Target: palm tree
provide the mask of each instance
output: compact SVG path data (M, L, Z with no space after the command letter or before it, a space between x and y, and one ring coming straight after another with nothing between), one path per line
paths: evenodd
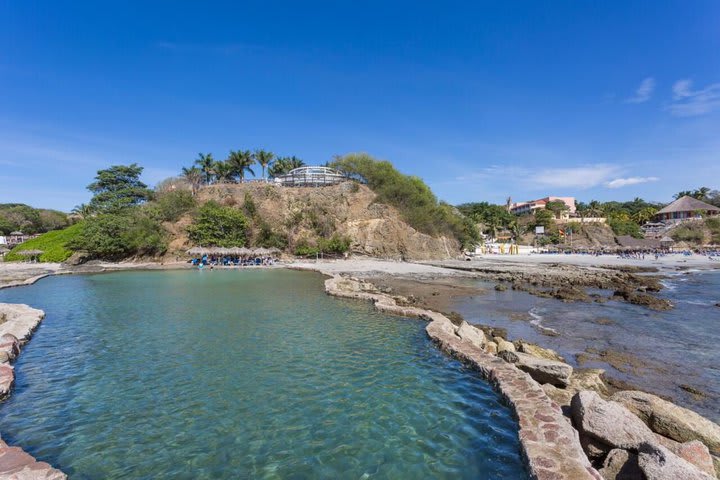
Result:
M92 215L93 211L92 207L90 205L86 204L83 203L74 207L71 212L72 213L83 218L83 219L87 218Z
M191 187L191 192L193 197L203 182L203 172L198 168L194 166L189 168L185 167L182 168L182 177L188 182Z
M210 184L212 180L215 173L214 168L216 164L215 160L213 158L211 153L205 154L199 153L198 157L195 161L195 165L199 167L203 175L206 184Z
M227 183L233 180L234 174L234 168L231 164L226 161L217 161L215 164L214 169L216 181L219 183Z
M652 207L645 207L637 212L634 216L633 220L637 223L641 225L653 219L657 213L657 209Z
M271 152L259 149L254 152L254 157L257 163L261 166L262 170L262 176L265 180L265 171L267 166L271 164L275 157L273 153Z
M596 217L603 215L603 209L601 203L595 200L593 200L589 202L588 207L588 212L591 216Z
M523 233L523 228L516 219L511 223L510 227L510 231L514 241L516 245L519 244L519 240L521 236Z
M280 157L275 160L270 167L268 174L272 177L276 177L287 173L296 168L301 167L305 165L304 161L303 161L295 156L290 157Z
M246 172L250 172L254 176L255 174L251 167L255 162L253 155L249 150L243 150L233 151L231 150L226 161L232 168L232 175L239 177L241 183L244 179Z

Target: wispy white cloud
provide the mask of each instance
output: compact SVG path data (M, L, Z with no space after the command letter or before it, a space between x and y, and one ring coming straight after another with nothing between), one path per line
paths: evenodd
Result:
M497 181L504 179L508 179L520 184L526 189L538 190L549 188L561 189L565 188L580 189L588 189L609 182L611 178L618 175L622 170L620 166L609 164L595 164L575 167L536 169L519 167L493 166L455 178L458 183L463 183L493 178Z
M660 179L657 177L629 177L625 178L617 178L607 182L604 184L609 188L614 189L634 185L658 181Z
M626 100L626 103L631 103L635 104L647 102L651 98L654 91L656 84L656 80L652 77L648 77L643 79L639 86L636 90L634 95Z
M716 109L720 108L720 83L715 83L708 85L704 88L697 90L692 90L693 82L689 79L683 79L676 82L673 86L673 101L667 108L672 114L681 117L696 116L706 114Z

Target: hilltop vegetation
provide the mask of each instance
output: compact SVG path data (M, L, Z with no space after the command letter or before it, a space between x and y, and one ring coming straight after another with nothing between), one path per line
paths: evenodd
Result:
M20 261L26 259L19 252L25 250L40 250L44 253L38 258L42 262L62 262L68 259L73 253L73 249L70 245L75 241L82 232L84 228L84 223L80 222L64 229L48 232L14 247L5 257L5 261Z
M6 235L14 231L21 231L26 234L33 234L46 232L63 228L70 224L67 214L59 211L47 209L37 209L24 204L11 204L0 204L0 235Z

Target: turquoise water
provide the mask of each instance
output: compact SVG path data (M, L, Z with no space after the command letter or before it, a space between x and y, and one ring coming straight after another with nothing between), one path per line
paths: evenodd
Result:
M381 315L366 303L325 296L320 275L283 270L217 271L134 272L47 278L33 286L0 291L0 302L26 303L47 311L46 319L16 363L17 386L12 396L0 406L0 431L5 440L66 471L72 479L349 478L423 479L428 478L528 478L520 459L516 425L510 413L486 383L438 351L425 336L424 322Z

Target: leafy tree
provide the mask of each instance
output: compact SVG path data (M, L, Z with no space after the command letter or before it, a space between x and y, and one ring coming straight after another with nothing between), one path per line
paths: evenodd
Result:
M149 206L152 214L160 221L177 221L180 217L194 208L196 204L195 199L191 192L183 189L167 191L157 195L156 200Z
M534 214L535 219L534 226L542 226L548 229L554 226L555 222L554 221L555 218L552 212L546 209L537 209Z
M93 211L103 213L116 213L126 208L138 205L148 200L152 193L140 179L143 168L134 163L130 165L117 165L98 171L94 182L87 187L94 195L90 202L90 206Z
M211 184L213 180L215 173L215 169L216 163L211 153L205 154L199 153L197 158L194 163L198 167L202 174L204 179L205 184Z
M273 153L271 152L259 149L254 152L254 157L257 163L261 166L262 170L262 174L263 180L265 177L265 171L267 167L271 164L275 157Z
M203 182L203 173L197 166L193 166L189 168L185 167L182 168L182 177L187 181L191 188L192 195L195 195Z
M635 213L632 217L635 222L639 224L643 224L650 221L654 218L657 213L658 209L654 207L645 207Z
M74 207L71 212L72 213L79 216L84 219L92 215L94 210L87 204L83 203Z
M238 177L241 183L245 177L245 173L249 172L254 176L255 174L251 167L255 162L253 155L249 150L244 150L232 151L232 149L226 161L232 167L233 176Z
M164 253L167 247L164 237L164 232L157 222L143 213L140 209L131 209L120 213L100 214L85 221L83 231L68 243L68 247L74 250L84 250L92 257L101 259L116 260L133 255L155 255Z
M547 203L545 207L548 211L552 212L555 218L560 218L563 212L569 210L569 208L564 202L560 201L552 201Z
M218 246L222 247L245 246L248 222L244 214L238 209L222 206L211 200L200 208L192 225L187 228L189 237L196 245L209 246Z

